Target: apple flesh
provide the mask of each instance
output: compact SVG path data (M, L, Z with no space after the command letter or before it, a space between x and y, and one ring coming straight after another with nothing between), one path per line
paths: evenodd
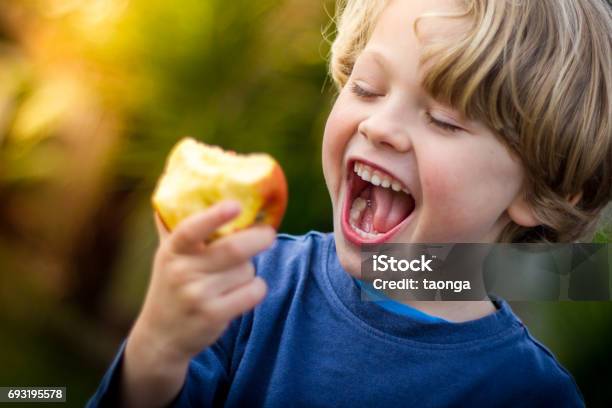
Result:
M169 155L164 172L160 178L152 198L153 206L168 229L172 230L185 218L197 212L201 211L222 200L233 199L241 203L241 213L235 218L218 229L211 238L214 239L247 227L257 222L263 222L278 229L287 206L287 183L281 167L271 156L261 153L241 155L199 142L192 138L184 138L175 145Z

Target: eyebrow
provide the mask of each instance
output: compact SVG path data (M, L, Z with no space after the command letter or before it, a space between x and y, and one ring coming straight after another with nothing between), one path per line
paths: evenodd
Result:
M385 57L384 53L376 49L369 49L364 51L358 56L358 60L363 57L373 60L376 64L386 72L388 73L389 71L388 67L390 66L389 61L387 57Z

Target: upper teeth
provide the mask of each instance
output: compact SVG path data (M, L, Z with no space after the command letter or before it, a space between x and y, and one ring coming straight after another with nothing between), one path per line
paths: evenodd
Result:
M408 190L402 187L402 183L389 175L381 172L363 163L355 162L354 167L354 172L364 180L376 186L380 186L384 188L391 188L395 191L402 191L406 193L406 194L410 194Z

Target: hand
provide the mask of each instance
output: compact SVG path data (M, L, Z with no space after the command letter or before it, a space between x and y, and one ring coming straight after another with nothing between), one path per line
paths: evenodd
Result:
M126 345L124 390L128 392L139 384L142 394L150 391L137 379L143 376L151 376L148 385L162 383L167 386L170 397L180 389L189 360L218 339L233 319L254 307L263 300L267 289L263 280L255 276L251 258L271 245L275 238L275 231L271 226L257 225L221 238L211 243L205 243L215 230L239 214L240 209L237 202L224 201L182 221L172 233L167 232L157 215L156 220L160 241L155 257L151 279L145 301ZM132 394L128 401L137 401L136 394ZM159 391L164 386L156 385Z

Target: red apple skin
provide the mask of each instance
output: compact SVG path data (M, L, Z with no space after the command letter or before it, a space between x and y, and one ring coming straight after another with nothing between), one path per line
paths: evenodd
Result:
M269 177L261 181L260 186L260 192L263 198L264 203L261 210L264 215L263 222L270 225L276 229L279 228L286 210L288 199L288 189L286 179L281 167L277 163L274 167L272 172Z

